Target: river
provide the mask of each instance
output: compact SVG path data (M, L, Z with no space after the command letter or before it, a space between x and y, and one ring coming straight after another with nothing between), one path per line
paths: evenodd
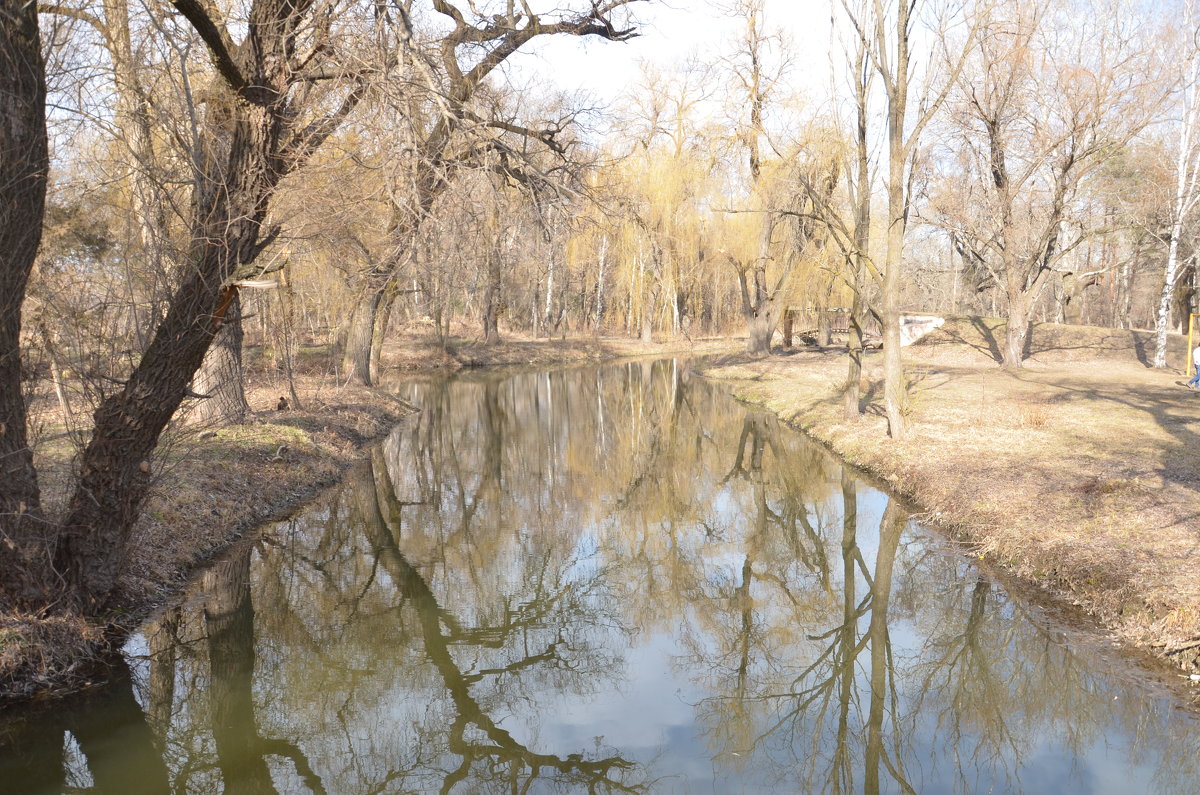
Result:
M1062 793L1195 792L1200 778L1200 725L1162 685L1098 639L1070 631L1039 607L1014 598L949 543L911 519L903 506L770 415L742 406L677 360L664 360L519 374L478 374L404 382L396 391L423 411L396 430L336 489L295 516L236 546L128 643L108 686L50 708L0 717L0 792L239 793L579 792Z

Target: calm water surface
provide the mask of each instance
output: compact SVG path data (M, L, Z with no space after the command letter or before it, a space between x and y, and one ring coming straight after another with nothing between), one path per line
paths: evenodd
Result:
M126 671L103 691L35 716L0 718L0 792L237 793L579 792L1066 793L1197 792L1198 721L1090 645L1079 648L907 517L901 505L859 480L824 451L669 360L554 372L406 384L399 391L424 411L396 432L337 490L293 520L278 524L207 572L183 600L128 643Z

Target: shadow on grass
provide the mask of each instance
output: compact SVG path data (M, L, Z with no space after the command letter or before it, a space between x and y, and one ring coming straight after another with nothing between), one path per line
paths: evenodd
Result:
M1055 354L1090 354L1099 360L1128 358L1137 361L1147 368L1152 367L1152 355L1154 348L1154 332L1150 331L1034 322L1030 326L1023 351L1023 360L1046 355L1053 361ZM976 316L948 317L944 326L920 341L916 345L956 344L983 354L998 363L1003 363L1002 344L1007 327L1005 319ZM1168 339L1168 360L1179 361L1185 354L1183 337L1173 333Z
M1117 404L1143 413L1150 417L1158 427L1174 440L1175 444L1163 445L1159 472L1164 480L1193 491L1200 491L1200 434L1196 420L1200 413L1200 397L1188 392L1178 392L1177 388L1148 385L1120 385L1074 384L1039 379L1030 374L1018 371L1011 374L1015 379L1027 383L1058 390L1070 400ZM1113 439L1114 448L1119 449L1121 439Z

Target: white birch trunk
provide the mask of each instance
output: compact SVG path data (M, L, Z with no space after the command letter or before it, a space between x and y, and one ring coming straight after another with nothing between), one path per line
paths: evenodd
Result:
M1162 288L1155 321L1155 351L1153 365L1158 368L1166 368L1167 340L1171 301L1181 269L1179 258L1179 241L1187 218L1200 196L1197 191L1198 166L1195 137L1200 121L1200 107L1196 98L1197 84L1200 80L1200 51L1190 34L1194 23L1193 0L1185 0L1183 30L1188 32L1185 37L1191 48L1187 62L1188 66L1183 95L1183 112L1180 125L1176 188L1172 211L1170 238Z

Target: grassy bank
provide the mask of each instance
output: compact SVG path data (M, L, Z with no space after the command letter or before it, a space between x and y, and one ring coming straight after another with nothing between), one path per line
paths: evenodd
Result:
M880 476L925 508L929 519L972 543L978 554L1054 596L1085 608L1126 643L1148 649L1188 672L1200 670L1200 395L1182 388L1179 372L1150 370L1145 363L1149 334L1042 324L1035 329L1026 369L1006 372L997 365L998 324L960 319L905 352L910 382L911 437L900 442L887 439L882 411L881 355L868 356L864 377L865 417L850 423L841 414L841 387L846 377L843 352L802 351L758 361L733 356L706 370L710 377L729 381L738 397L764 406L827 444L849 461ZM1173 356L1182 362L1182 342L1175 339Z
M467 329L459 329L462 335L452 336L441 342L433 335L414 329L385 344L381 359L386 371L452 371L471 368L511 366L532 366L595 362L627 357L716 354L733 352L744 347L744 341L725 337L683 338L647 343L636 339L587 335L553 338L534 338L513 334L506 335L500 344L487 345L466 335Z
M102 626L71 617L42 618L28 615L0 615L0 703L77 689L99 674L93 663L107 645L105 633L120 633L136 625L145 614L185 582L190 572L259 524L282 516L336 481L343 470L355 460L364 444L380 438L412 409L384 393L356 387L337 388L319 374L301 374L296 381L302 409L274 411L281 389L276 380L251 372L246 393L253 412L245 424L215 428L180 422L165 434L153 464L154 484L142 516L131 534L129 564L119 583L118 609L110 624ZM34 446L48 510L53 512L64 498L79 435L68 432L60 412L46 405L40 413L42 432Z

